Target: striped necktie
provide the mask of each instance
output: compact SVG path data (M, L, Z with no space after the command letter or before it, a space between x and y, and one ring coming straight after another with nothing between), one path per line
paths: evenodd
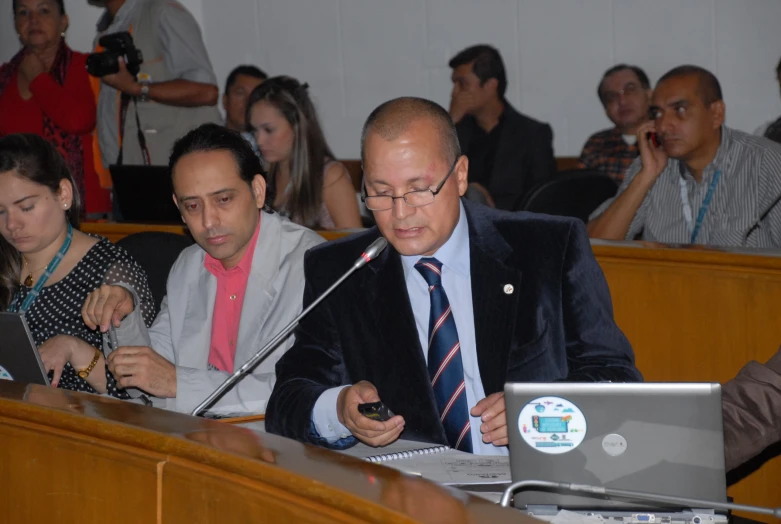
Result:
M421 258L415 265L416 270L420 273L429 286L430 300L429 340L428 349L428 370L436 402L449 444L453 448L472 453L472 444L464 375L457 329L447 296L442 286L442 263L434 258Z

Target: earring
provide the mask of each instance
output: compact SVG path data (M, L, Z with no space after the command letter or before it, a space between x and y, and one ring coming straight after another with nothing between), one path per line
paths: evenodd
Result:
M61 37L62 37L64 38L66 34L64 30L62 33L61 31Z
M68 204L63 204L63 208L67 210L68 208Z

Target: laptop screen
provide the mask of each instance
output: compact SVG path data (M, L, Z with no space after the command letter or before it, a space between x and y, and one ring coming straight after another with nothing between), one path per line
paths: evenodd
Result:
M724 502L726 498L720 384L660 383L615 384L611 383L508 383L505 387L512 478L514 482L525 480L539 480L583 484ZM554 505L564 509L614 508L619 507L644 508L650 503L608 501L586 496L538 491L523 491L515 494L516 505Z
M46 385L50 384L39 355L37 348L34 343L25 320L23 316L16 313L0 312L0 350L0 379L19 381L33 384Z

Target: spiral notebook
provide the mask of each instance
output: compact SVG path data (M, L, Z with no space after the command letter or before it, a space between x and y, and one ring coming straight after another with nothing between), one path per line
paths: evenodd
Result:
M361 443L341 452L347 455L376 463L447 485L492 484L510 483L509 457L503 456L476 455L459 451L446 446L403 440L398 440L389 445L381 448L371 447Z

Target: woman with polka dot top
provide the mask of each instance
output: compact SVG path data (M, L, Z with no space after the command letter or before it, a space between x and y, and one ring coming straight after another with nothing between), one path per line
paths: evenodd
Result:
M104 284L122 284L132 287L141 301L140 308L148 326L154 318L153 299L143 270L125 251L103 238L82 233L77 229L80 212L80 201L64 159L52 145L37 135L17 134L0 138L0 310L23 313L53 386L72 390L107 394L121 398L129 398L126 392L117 388L115 379L107 369L102 351L103 336L99 331L88 329L82 318L82 306L89 293Z

